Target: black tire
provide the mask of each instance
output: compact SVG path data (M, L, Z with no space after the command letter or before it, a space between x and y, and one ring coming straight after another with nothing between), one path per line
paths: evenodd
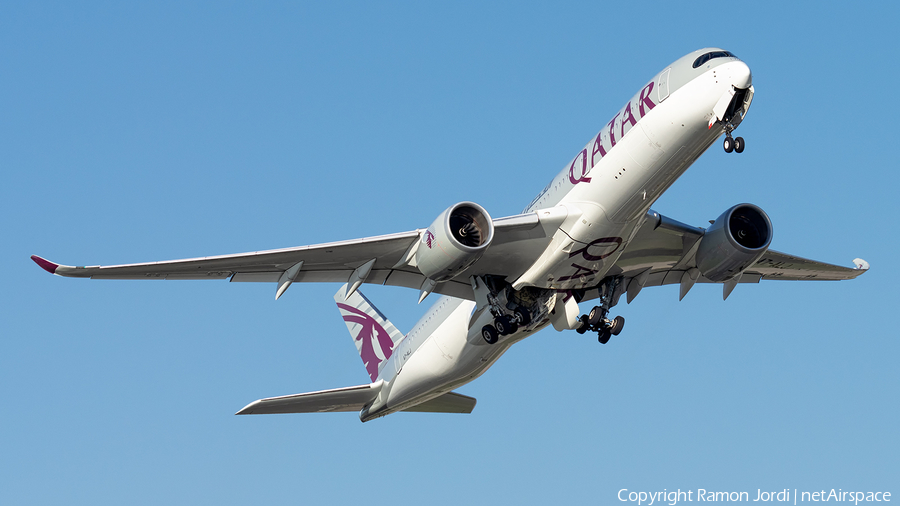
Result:
M512 332L512 323L509 318L509 317L504 315L504 316L499 317L494 320L494 326L499 334L499 335L503 336L507 335Z
M519 325L525 326L531 323L531 318L530 313L527 309L519 308L515 312Z
M583 315L579 317L579 324L575 329L578 334L584 334L589 328L588 317L587 315Z
M618 335L622 331L624 327L625 321L624 317L618 315L613 321L609 330L612 335Z
M603 316L603 312L601 307L596 306L591 309L588 318L588 322L591 327L597 327L601 323Z
M495 344L498 340L498 334L496 329L491 325L485 325L482 329L482 336L485 341L489 344Z
M608 329L605 329L598 331L598 341L602 344L607 344L611 337L610 331Z
M738 153L742 153L744 151L745 145L744 139L741 137L736 137L734 140L734 151Z
M731 153L734 149L735 145L734 140L730 137L726 137L723 143L723 146L726 153Z

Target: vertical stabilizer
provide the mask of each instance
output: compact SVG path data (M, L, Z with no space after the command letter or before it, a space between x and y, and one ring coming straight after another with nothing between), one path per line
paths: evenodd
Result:
M404 336L360 291L355 291L345 299L349 287L346 283L337 292L334 297L336 303L353 339L371 380L376 381L382 366L392 354L397 344Z

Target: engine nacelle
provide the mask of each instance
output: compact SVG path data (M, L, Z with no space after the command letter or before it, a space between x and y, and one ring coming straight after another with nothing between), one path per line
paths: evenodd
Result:
M471 202L461 202L452 206L439 215L435 221L426 230L416 251L415 259L418 269L428 278L437 282L449 280L478 260L491 243L494 229L491 217L483 207Z
M772 237L772 224L766 213L760 208L751 204L739 204L725 211L710 227L702 238L696 254L697 267L702 275L713 282L721 282L732 278L759 260L769 247Z

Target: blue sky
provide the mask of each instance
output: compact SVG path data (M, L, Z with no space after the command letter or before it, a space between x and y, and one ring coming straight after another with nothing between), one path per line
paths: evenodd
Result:
M517 3L158 3L149 4L0 3L0 208L5 289L0 294L0 488L8 504L313 503L613 503L618 489L641 490L900 490L900 408L897 331L897 134L897 8L894 4L798 3L568 3L561 5ZM603 347L587 336L546 330L515 346L481 378L459 390L480 401L472 415L399 414L362 425L354 414L235 417L232 413L257 398L364 383L368 379L331 297L337 285L295 285L276 303L271 284L70 280L49 276L29 260L31 253L74 265L112 264L253 251L404 231L428 225L440 211L460 200L478 201L495 217L516 214L649 78L682 55L704 46L724 46L752 68L757 96L739 132L748 142L741 156L711 148L653 207L661 213L701 227L734 203L753 202L768 211L774 226L773 249L844 265L860 255L873 269L856 281L835 283L768 282L740 287L723 303L719 286L698 286L679 304L677 286L647 289L632 303L615 309L629 320L625 332ZM424 310L411 290L367 286L363 291L405 332Z

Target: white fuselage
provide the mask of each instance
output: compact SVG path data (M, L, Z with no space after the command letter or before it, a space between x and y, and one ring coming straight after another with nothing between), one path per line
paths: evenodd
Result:
M627 103L526 208L525 212L563 206L568 216L538 260L518 280L508 280L516 290L530 285L560 291L595 287L615 263L641 225L651 204L726 130L721 123L713 123L717 102L733 88L746 89L752 85L749 67L737 58L726 58L692 69L695 53L683 57L658 74ZM376 401L360 415L363 421L408 408L450 391L480 376L514 343L549 324L549 320L502 338L492 346L481 339L481 327L492 318L487 310L470 323L476 302L442 296L400 343L378 376L385 383Z

